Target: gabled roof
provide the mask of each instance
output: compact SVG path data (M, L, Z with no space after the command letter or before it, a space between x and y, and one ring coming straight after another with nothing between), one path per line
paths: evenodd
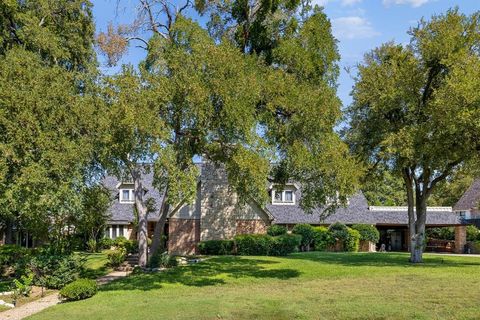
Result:
M459 200L454 206L453 209L455 211L464 211L469 210L473 208L478 208L480 200L480 178L477 178L462 196Z
M134 220L134 203L119 203L119 193L118 186L120 186L121 181L114 176L107 176L103 181L103 185L110 190L112 199L112 203L108 209L110 214L111 214L110 221L115 222L130 222ZM151 198L155 199L157 207L163 199L163 192L161 195L153 186L153 174L151 171L150 173L142 175L142 182L146 191L145 198ZM149 221L154 221L158 220L156 214L149 214Z
M274 217L274 223L279 224L292 224L303 223L323 225L338 222L346 224L361 224L384 225L408 225L408 215L406 207L402 208L396 207L369 207L364 194L360 192L351 197L347 206L338 208L335 213L322 220L321 215L322 209L315 210L310 214L305 213L303 209L298 205L278 205L269 204L267 207ZM434 226L444 226L461 224L460 217L448 208L430 208L427 212L427 225Z

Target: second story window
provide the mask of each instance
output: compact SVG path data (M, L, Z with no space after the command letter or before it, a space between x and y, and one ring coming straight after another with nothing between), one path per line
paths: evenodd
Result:
M120 202L123 203L133 203L134 201L134 190L132 189L120 189Z
M272 203L275 204L295 204L295 195L294 190L277 190L273 189L272 192Z

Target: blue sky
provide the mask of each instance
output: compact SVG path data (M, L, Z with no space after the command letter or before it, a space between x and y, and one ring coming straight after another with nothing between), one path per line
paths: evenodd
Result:
M363 54L385 42L392 40L399 43L408 43L409 39L407 32L411 26L415 26L422 17L428 18L433 15L442 13L450 8L458 6L461 12L468 14L480 9L480 0L465 0L461 1L441 0L313 0L314 4L324 6L325 12L332 22L334 36L339 40L339 49L341 56L340 64L342 69L339 81L338 95L346 106L351 102L350 93L353 83L351 76L343 69L353 67L362 60ZM92 0L94 6L93 11L98 32L106 30L108 23L113 22L114 24L131 22L135 14L136 0L121 0L118 6L116 0ZM135 64L142 60L145 54L143 50L132 47L120 62ZM114 73L116 69L109 69L101 62L105 72Z

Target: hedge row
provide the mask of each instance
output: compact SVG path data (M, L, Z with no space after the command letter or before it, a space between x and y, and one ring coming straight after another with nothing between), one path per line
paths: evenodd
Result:
M237 236L232 240L213 240L203 241L199 243L199 250L201 254L216 255L236 254L243 255L261 255L282 256L297 251L301 241L301 236L289 234L284 234L277 236L271 236L267 234L246 234Z
M287 234L287 229L282 226L274 225L269 227L266 234L254 234L238 235L232 240L210 240L200 242L199 247L200 254L213 255L227 255L231 254L248 255L284 255L301 250L306 251L313 249L317 251L341 251L356 252L359 248L359 243L361 240L365 241L378 242L379 238L379 232L374 226L361 224L353 225L351 228L341 223L336 223L328 227L313 227L308 224L299 224L294 226L291 234Z

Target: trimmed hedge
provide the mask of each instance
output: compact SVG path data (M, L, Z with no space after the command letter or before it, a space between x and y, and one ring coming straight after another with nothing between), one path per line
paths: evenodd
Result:
M234 248L234 241L232 240L207 240L205 241L201 241L198 245L199 252L202 254L209 255L228 255L233 254Z
M67 285L60 290L60 295L64 300L69 301L75 301L85 299L91 297L97 293L97 284L95 280L87 279L78 279L73 282Z
M337 222L329 226L329 231L332 237L336 241L333 243L340 243L342 248L336 248L333 250L339 250L351 252L357 252L359 248L360 234L358 231L347 227L346 225Z
M246 234L244 235L239 235L234 238L237 254L242 255L268 255L271 246L274 238L268 235L258 234Z
M357 230L360 234L360 240L364 241L368 241L376 243L379 241L380 235L380 234L376 227L372 225L364 224L355 224L351 226L351 229Z
M359 231L349 228L348 229L348 238L344 240L344 251L351 252L358 252L359 248L360 236L361 238Z
M277 256L286 255L290 253L298 251L298 247L301 243L301 236L297 235L287 234L273 237L269 235L255 234L247 234L243 235L235 236L235 243L237 254L242 255L266 255Z
M285 226L277 225L270 225L267 230L267 234L271 236L278 236L287 234L287 229Z

